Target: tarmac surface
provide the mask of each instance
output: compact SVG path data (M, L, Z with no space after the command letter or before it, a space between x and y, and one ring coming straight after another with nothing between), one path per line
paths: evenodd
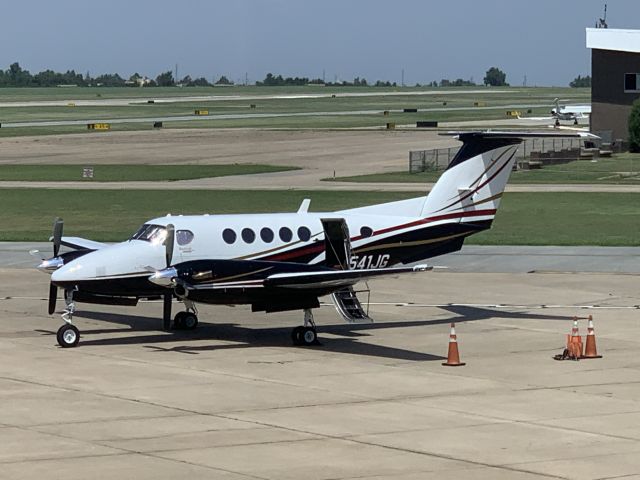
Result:
M75 350L57 347L55 333L62 321L46 314L48 277L30 267L38 262L27 253L31 248L51 252L49 243L0 243L0 475L0 479L85 478L362 479L571 479L640 478L640 286L640 248L542 247L465 247L461 252L433 259L431 263L448 269L369 282L371 324L343 324L330 304L315 311L321 345L309 348L291 347L290 330L302 322L302 313L254 314L246 307L200 307L198 330L158 332L162 307L159 302L142 302L137 308L80 305L74 320L83 337ZM403 169L408 150L451 146L452 139L425 132L283 132L206 130L6 139L0 140L0 163L219 163L250 162L304 166L290 177L224 178L226 184L245 186L290 184L312 189L335 168L342 175ZM562 351L574 316L593 315L601 359L557 362L550 357ZM442 367L447 352L449 324L455 320L463 367Z
M434 261L452 268L370 283L372 325L341 324L332 305L315 311L322 345L310 348L290 346L290 329L302 321L302 313L252 314L247 307L202 307L196 332L158 332L161 303L147 301L136 308L81 305L74 320L83 334L78 348L63 350L56 345L55 332L62 320L46 315L47 276L31 269L0 267L0 401L0 479L150 478L371 479L429 479L640 478L640 359L640 302L638 249L534 249L471 247L460 254L467 269L452 264L453 254ZM561 352L574 315L582 316L594 316L600 359L558 362L550 357ZM441 366L447 351L449 323L455 320L463 366L455 368ZM628 265L624 273L590 272L596 258L601 270ZM26 245L1 245L0 259L19 250ZM550 262L565 272L549 271ZM511 273L467 273L503 270Z

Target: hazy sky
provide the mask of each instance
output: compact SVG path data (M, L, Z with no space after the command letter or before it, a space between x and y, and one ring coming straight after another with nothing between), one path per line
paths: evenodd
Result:
M193 0L112 0L108 2L85 0L30 0L26 2L2 2L2 26L0 30L0 68L6 69L14 60L33 73L49 68L58 71L70 69L93 75L116 72L127 77L136 71L151 77L178 65L179 75L217 77L223 74L235 81L243 81L246 73L250 82L263 79L267 72L291 76L322 77L323 69L327 80L364 77L370 81L380 79L400 82L403 68L406 84L425 83L433 80L463 78L481 82L488 67L497 66L506 72L509 84L521 85L526 74L528 85L565 85L577 75L590 73L590 51L585 48L585 27L591 27L603 12L604 0L456 0L452 1L404 0L233 0L215 1ZM610 28L640 28L640 0L608 0L608 21Z

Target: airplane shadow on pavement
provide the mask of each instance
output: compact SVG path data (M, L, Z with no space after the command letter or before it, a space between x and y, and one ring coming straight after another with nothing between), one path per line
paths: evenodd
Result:
M196 330L186 331L158 332L160 320L155 317L84 311L76 311L76 317L107 322L119 325L125 328L85 328L81 330L82 339L79 347L107 345L141 345L158 352L174 352L188 354L196 354L200 352L259 347L291 347L291 327L262 327L254 328L228 323L201 323ZM442 361L444 356L367 343L363 340L370 336L369 331L392 328L425 327L486 320L500 318L523 320L556 320L569 321L571 317L546 314L523 313L484 307L452 305L439 307L451 313L451 317L426 320L416 320L354 324L321 325L317 328L321 344L316 347L296 347L300 348L320 348L324 351L411 361ZM190 343L205 340L234 343L199 345ZM131 332L153 332L146 335L136 334L131 336ZM107 335L107 338L92 338L93 335ZM163 346L164 344L181 342L181 345ZM121 333L130 334L127 336L112 336Z

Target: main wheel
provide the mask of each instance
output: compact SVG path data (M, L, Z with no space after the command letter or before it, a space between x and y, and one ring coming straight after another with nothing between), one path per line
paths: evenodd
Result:
M312 345L317 344L317 333L315 329L311 327L303 327L300 336L300 341L302 345L308 346Z
M183 311L177 313L174 317L173 324L173 328L177 330L180 330L185 328L185 323L184 321L187 314L187 312Z
M293 344L297 346L302 345L302 331L305 327L299 326L292 329L291 336L293 343Z
M59 344L62 348L68 348L75 347L78 345L80 338L80 334L78 329L74 325L70 324L66 324L61 326L57 332L57 340Z
M182 317L182 328L186 329L187 330L191 330L195 329L198 325L198 318L194 313L188 312L182 312L186 314Z

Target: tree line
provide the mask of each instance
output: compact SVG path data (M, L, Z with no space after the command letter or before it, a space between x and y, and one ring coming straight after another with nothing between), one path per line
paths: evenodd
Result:
M210 83L205 77L192 78L189 74L179 80L175 79L171 70L159 74L154 79L135 73L128 78L121 77L118 73L102 74L92 78L88 72L84 75L73 70L68 70L62 73L48 69L33 75L16 62L11 64L7 70L0 70L0 87L48 87L62 85L119 87L134 86L152 87L157 86L163 87L180 85L185 86L199 86L203 87L219 85L231 85L235 84L224 75ZM340 87L398 87L397 82L379 80L370 83L366 78L356 77L351 81L344 80L331 82L325 82L322 78L294 77L284 77L278 74L268 73L262 81L256 81L255 86L291 86L320 85ZM491 67L487 71L483 81L483 85L490 86L508 86L505 73L497 67ZM429 82L424 86L435 87L460 87L477 85L472 79L466 80L459 78L454 80L445 79ZM591 87L591 77L579 75L570 83L570 87ZM415 87L423 86L416 82Z
M88 72L84 75L73 70L68 70L62 73L48 69L36 74L32 74L20 66L18 62L14 62L7 70L0 70L0 87L48 87L62 85L119 87L132 86L143 86L147 87L160 86L173 86L178 85L195 86L230 85L234 84L226 76L222 75L214 83L210 83L206 78L202 77L193 79L188 75L176 82L171 71L161 73L154 79L135 73L128 78L121 77L118 73L102 74L92 78Z

